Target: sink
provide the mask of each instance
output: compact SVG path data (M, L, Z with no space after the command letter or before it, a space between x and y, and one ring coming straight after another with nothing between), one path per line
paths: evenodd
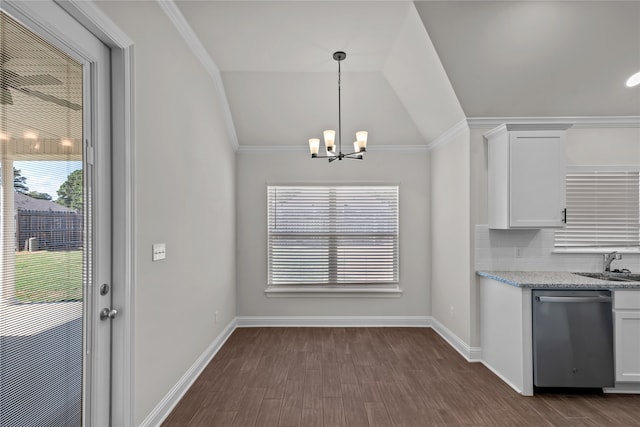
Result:
M583 276L602 280L620 282L640 282L640 273L621 273L609 272L605 273L601 272L597 273L584 273L573 273L575 274Z

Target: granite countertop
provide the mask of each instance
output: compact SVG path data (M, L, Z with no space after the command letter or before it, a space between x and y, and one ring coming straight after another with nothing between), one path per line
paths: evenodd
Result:
M509 285L525 288L548 289L640 289L640 282L615 282L586 277L568 272L538 271L476 271L477 275L499 281Z

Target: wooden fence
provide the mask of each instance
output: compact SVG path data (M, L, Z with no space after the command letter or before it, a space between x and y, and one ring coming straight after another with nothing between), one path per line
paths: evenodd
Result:
M29 250L29 238L36 238L31 241L32 245L31 250L68 250L81 248L83 243L83 217L82 213L47 211L18 210L16 216L16 247L18 251Z

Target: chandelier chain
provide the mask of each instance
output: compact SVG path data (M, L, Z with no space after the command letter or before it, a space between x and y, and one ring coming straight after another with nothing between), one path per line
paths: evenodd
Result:
M340 66L341 61L339 59L338 62L338 99L338 111L339 115L338 126L338 153L342 154L341 145L341 64Z

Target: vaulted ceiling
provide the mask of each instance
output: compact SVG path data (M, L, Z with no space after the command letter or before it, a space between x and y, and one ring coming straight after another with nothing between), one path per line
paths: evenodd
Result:
M466 117L525 117L640 116L640 88L625 88L624 81L640 68L640 1L415 1L179 1L175 4L220 71L240 147L305 146L309 137L321 137L322 130L337 127L337 64L332 58L333 51L344 50L348 56L342 63L342 113L343 143L350 143L356 130L369 130L371 145L412 147L430 144Z
M466 115L472 117L508 116L512 117L561 116L640 116L640 88L628 89L624 84L629 77L640 70L640 2L636 1L476 1L466 2L449 1L445 2L416 2L416 7L452 83Z

